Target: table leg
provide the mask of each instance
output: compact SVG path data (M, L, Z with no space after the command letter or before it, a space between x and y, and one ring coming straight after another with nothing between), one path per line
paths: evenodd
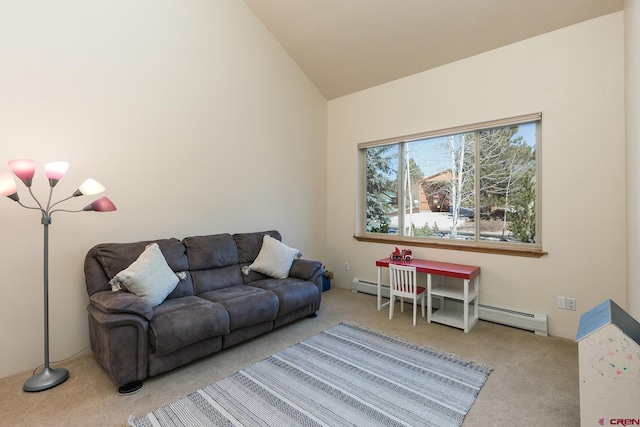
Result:
M427 273L427 310L426 314L427 322L431 324L432 306L432 297L431 293L432 287L432 275L429 273Z
M377 269L377 310L380 311L382 307L381 306L381 293L382 267L378 266Z
M474 282L474 286L476 297L474 303L474 319L478 320L479 318L479 275L475 277Z
M464 317L463 324L465 333L468 333L469 329L469 280L465 279L464 282L464 301L463 299L464 307L463 306Z
M383 267L379 266L377 268L377 310L379 311L381 310L390 304L389 300L387 302L383 304L382 301L382 271Z

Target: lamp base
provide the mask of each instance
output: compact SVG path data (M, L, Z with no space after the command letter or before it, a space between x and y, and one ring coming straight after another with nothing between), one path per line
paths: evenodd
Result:
M54 369L46 367L41 373L34 375L24 383L23 390L27 392L37 392L52 388L66 381L69 377L69 373L67 369L62 368Z

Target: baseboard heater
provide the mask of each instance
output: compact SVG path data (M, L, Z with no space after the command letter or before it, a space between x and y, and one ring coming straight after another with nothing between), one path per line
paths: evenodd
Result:
M479 319L504 325L535 332L536 335L544 336L548 336L548 324L547 315L543 313L530 313L512 310L499 307L491 306L479 303ZM352 291L364 293L373 295L377 295L377 283L357 278L354 278L352 282ZM455 301L447 301L447 308L454 308L458 306L459 310L462 310L462 304ZM383 285L381 291L382 297L389 298L389 286ZM439 299L434 299L434 308L438 308Z

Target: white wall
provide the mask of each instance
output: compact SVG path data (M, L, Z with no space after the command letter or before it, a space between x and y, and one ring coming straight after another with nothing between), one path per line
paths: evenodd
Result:
M125 241L215 233L280 229L286 242L300 249L309 258L322 259L325 253L326 141L326 101L243 2L234 0L153 0L93 2L70 0L64 2L4 0L0 22L0 171L9 171L6 161L15 158L33 158L40 165L34 180L34 192L44 197L48 187L41 166L51 160L68 160L72 167L56 188L57 199L71 194L86 177L92 177L107 186L107 195L118 205L117 213L54 214L50 235L50 279L51 361L63 359L89 345L83 268L84 255L91 246L104 241ZM42 254L43 236L38 214L3 198L0 202L0 344L0 377L31 369L43 362ZM81 208L94 198L68 202L68 208ZM21 199L29 203L28 194L19 182Z
M350 287L353 276L375 281L374 260L389 255L392 245L358 242L353 239L357 174L357 143L537 112L543 112L541 161L542 167L542 244L548 255L538 259L412 247L416 257L482 266L481 302L517 310L545 312L549 315L551 335L574 339L580 314L610 297L623 307L626 303L626 268L623 16L620 12L550 33L432 70L330 101L328 129L328 266L336 273L335 286ZM577 298L577 311L560 310L555 307L556 295ZM350 271L344 271L344 262L350 263Z

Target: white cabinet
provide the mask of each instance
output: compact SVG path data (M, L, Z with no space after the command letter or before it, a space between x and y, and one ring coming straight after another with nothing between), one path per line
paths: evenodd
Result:
M436 285L432 283L432 274L427 274L427 319L428 323L435 322L444 324L461 329L466 333L473 327L478 320L479 316L479 307L478 303L479 287L479 275L475 276L472 280L463 279L449 279L450 283L441 283ZM457 301L463 305L461 311L447 307L447 300L453 301ZM432 313L433 307L433 298L439 299L439 309ZM451 283L454 280L458 283Z

